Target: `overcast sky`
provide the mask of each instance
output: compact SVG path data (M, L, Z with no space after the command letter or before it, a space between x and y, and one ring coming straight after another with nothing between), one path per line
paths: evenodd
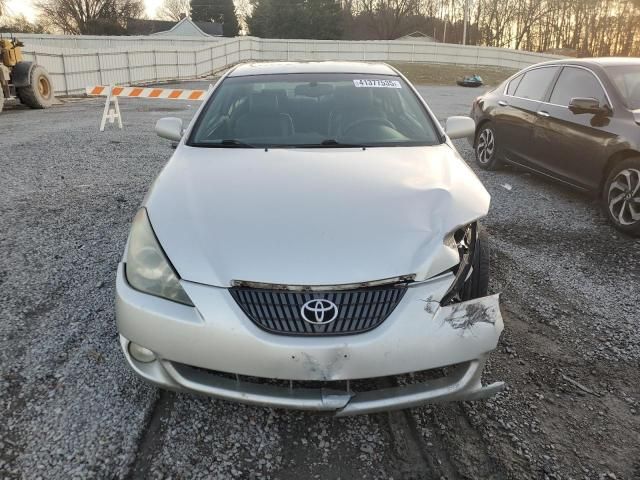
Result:
M13 15L23 14L31 21L35 20L36 13L33 7L34 0L9 0L7 5L8 7L8 12ZM163 0L144 0L146 8L146 13L148 17L153 18L155 15L155 11L162 1Z

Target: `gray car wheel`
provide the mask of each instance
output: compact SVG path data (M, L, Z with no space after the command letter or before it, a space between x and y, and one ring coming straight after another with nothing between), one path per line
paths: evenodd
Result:
M485 123L480 126L477 132L474 144L475 156L477 162L481 169L494 170L500 166L500 162L498 159L498 146L495 131L493 127L490 123Z
M605 184L603 191L603 199L606 211L610 219L616 227L623 232L637 235L640 234L640 158L631 158L619 163L613 168Z

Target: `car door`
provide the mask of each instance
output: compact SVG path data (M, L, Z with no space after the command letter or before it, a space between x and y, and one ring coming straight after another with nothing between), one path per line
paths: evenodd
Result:
M609 129L610 115L579 114L573 113L568 107L572 98L595 98L603 105L608 105L611 109L611 103L600 81L593 72L583 67L573 66L565 66L559 76L547 101L540 105L533 135L532 144L537 169L553 176L584 188L597 188L600 179L607 142L615 136Z
M533 127L536 121L541 100L545 98L552 83L560 67L554 66L538 67L528 70L511 80L493 113L493 118L495 126L498 147L507 160L522 164L529 164L531 159L530 145L532 136Z

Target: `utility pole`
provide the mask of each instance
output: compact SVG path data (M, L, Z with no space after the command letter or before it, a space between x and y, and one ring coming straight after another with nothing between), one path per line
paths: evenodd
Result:
M468 10L469 0L465 0L464 2L463 15L464 16L463 23L463 36L462 45L466 45L467 32L468 14Z
M443 43L446 43L446 35L448 19L448 14L445 14L444 25L443 39Z

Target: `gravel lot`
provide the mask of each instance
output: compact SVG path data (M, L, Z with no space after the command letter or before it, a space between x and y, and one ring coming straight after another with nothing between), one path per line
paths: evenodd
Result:
M640 241L624 236L609 226L593 199L530 174L509 168L493 173L477 172L492 195L492 210L485 224L493 240L492 291L501 293L506 329L486 372L487 381L506 380L507 390L488 401L430 406L409 411L340 419L237 405L205 398L159 391L137 379L125 365L117 341L113 304L115 274L130 222L149 185L172 153L168 142L154 135L155 120L168 115L191 119L197 103L122 99L124 130L97 131L103 103L98 99L75 99L43 112L8 106L1 114L0 178L2 223L0 238L0 478L278 478L448 478L640 479ZM420 87L438 117L468 113L470 102L480 91L453 87ZM459 141L460 152L474 169L471 149Z

